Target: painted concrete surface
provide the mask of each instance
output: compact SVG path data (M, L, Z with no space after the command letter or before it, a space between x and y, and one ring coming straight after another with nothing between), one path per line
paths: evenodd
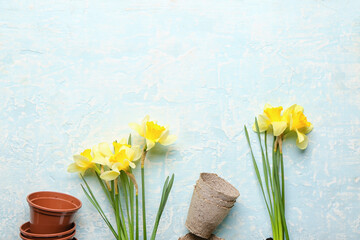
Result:
M271 235L271 230L252 166L243 130L243 124L251 125L255 115L261 112L265 103L287 107L294 103L304 106L306 115L316 128L309 134L310 142L308 149L303 152L297 149L293 139L285 144L287 207L287 216L292 239L358 239L360 235L360 43L360 2L355 0L255 1L228 0L140 1L97 0L77 1L10 1L0 0L0 168L1 172L0 191L0 239L18 239L18 226L30 218L25 198L28 193L41 190L54 190L70 193L80 198L84 204L77 217L79 240L112 239L111 234L81 191L79 177L66 172L67 165L72 162L72 155L99 142L117 140L131 132L127 123L140 120L147 114L169 126L179 137L176 144L152 152L146 164L149 228L159 201L161 185L167 175L175 172L176 180L159 228L158 239L175 240L187 232L184 225L193 186L201 171L216 172L235 185L242 195L228 217L217 230L217 234L229 240L242 239L263 239ZM106 205L105 199L97 188L96 192Z

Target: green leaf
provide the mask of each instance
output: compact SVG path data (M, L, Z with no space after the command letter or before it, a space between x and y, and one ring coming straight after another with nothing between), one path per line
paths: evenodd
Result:
M169 181L169 177L167 177L163 187L161 200L159 206L155 222L154 226L150 240L155 240L158 227L161 217L167 202L168 198L169 195L173 185L174 179L174 173Z

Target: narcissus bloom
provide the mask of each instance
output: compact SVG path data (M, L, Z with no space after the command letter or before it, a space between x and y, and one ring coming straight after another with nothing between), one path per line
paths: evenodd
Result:
M75 162L69 165L67 171L70 172L79 172L83 175L86 171L87 169L91 169L95 167L95 164L93 156L91 154L91 150L89 149L85 149L81 154L73 156Z
M141 154L140 148L137 146L131 146L127 144L123 144L116 142L113 143L115 152L108 158L106 158L106 162L110 170L104 172L99 176L103 179L107 181L110 181L115 179L120 175L120 171L129 171L129 167L133 168L137 167L136 166L134 162L140 158Z
M150 121L150 117L147 115L143 120L141 124L134 123L130 123L129 126L133 129L138 132L138 134L146 139L146 142L147 150L149 150L153 147L154 147L157 142L163 145L169 145L176 141L177 137L176 135L169 135L169 131L168 126L162 126L158 124L157 125L157 121Z
M286 135L294 131L297 135L296 145L301 149L305 149L308 144L308 139L306 135L308 133L313 129L313 125L309 122L308 122L306 117L303 113L304 110L302 106L295 104L288 108L282 113L283 108L281 106L277 107L273 107L267 103L264 109L264 113L258 116L258 123L260 132L267 131L272 131L274 136L279 136L282 134ZM253 130L256 131L255 123L253 126Z
M286 121L282 118L281 113L283 109L284 108L280 106L278 107L273 107L269 104L266 104L264 108L264 113L259 115L257 121L258 121L259 131L262 132L270 130L272 130L274 136L278 136L282 134L286 129L288 125ZM253 130L256 131L256 127L257 126L253 125Z
M308 137L305 135L308 133L313 129L313 125L309 122L308 122L306 117L303 113L304 108L300 106L295 104L295 105L291 106L288 111L289 113L288 119L289 121L289 130L292 131L296 132L297 136L296 145L301 149L305 149L308 145Z

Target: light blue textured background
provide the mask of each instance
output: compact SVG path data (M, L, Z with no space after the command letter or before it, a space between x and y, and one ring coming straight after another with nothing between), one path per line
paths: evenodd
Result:
M179 136L177 143L165 149L165 154L150 154L146 172L149 218L153 220L158 203L161 185L167 174L176 173L176 181L159 229L158 239L175 240L186 232L184 224L194 183L201 171L216 172L234 184L241 193L238 203L217 231L218 235L230 240L245 239L262 239L271 235L271 229L255 177L243 131L243 124L250 125L255 115L261 112L265 103L288 106L297 103L304 106L306 115L316 128L309 136L311 142L305 152L298 151L292 139L285 144L285 156L288 224L292 239L316 240L333 239L360 239L360 229L360 0L315 0L295 1L187 0L157 1L83 0L10 1L0 0L0 173L0 239L17 239L19 226L30 218L25 196L33 191L52 190L70 193L80 198L84 204L77 217L79 240L112 239L101 219L82 193L79 178L66 172L66 166L72 162L72 155L101 141L111 141L127 135L130 131L127 124L133 121L140 121L147 113L162 123L171 125L171 130Z

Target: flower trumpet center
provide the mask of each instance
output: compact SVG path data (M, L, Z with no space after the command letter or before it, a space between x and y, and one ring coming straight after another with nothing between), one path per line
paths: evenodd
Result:
M276 107L268 108L264 109L264 112L266 115L270 120L270 122L274 122L281 121L281 113L283 109L281 106L280 107Z
M157 124L152 121L148 121L150 122L146 122L146 137L147 139L155 141L160 138L161 134L166 130L166 128Z
M115 141L113 142L114 150L115 154L118 153L121 148L121 147L125 146L129 148L131 148L131 146L127 144L119 143Z
M296 112L298 113L294 113L294 115L292 117L292 123L291 130L300 129L305 128L303 127L308 127L312 124L309 122L308 123L306 116L301 112Z
M129 165L129 160L130 162L128 155L127 157L126 150L124 149L120 150L120 151L109 158L109 161L112 165L113 167L117 166L116 167L119 171L124 170L126 171L128 169Z
M91 149L85 149L80 155L84 156L85 157L91 162L93 159L93 157L91 155Z
M93 168L95 164L93 161L93 158L91 154L91 149L87 149L83 151L80 155L81 155L88 159L88 161L84 161L81 163L85 166L83 166L84 169Z
M122 150L121 150L115 154L110 157L109 160L110 163L121 163L125 162L126 159L128 159L126 152L126 150L124 149Z

